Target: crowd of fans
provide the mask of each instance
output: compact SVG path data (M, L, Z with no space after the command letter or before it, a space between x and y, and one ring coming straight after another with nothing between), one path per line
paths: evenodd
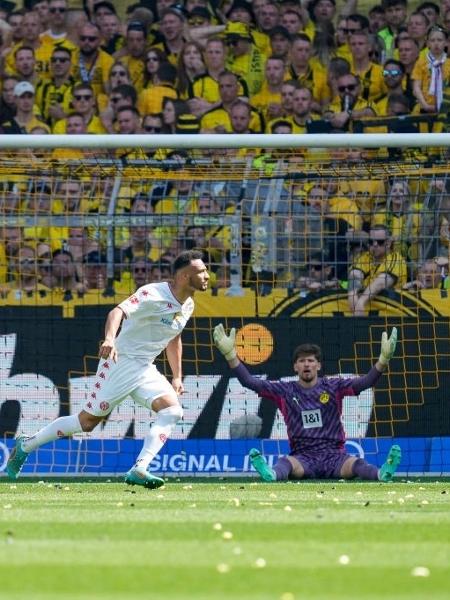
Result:
M76 8L67 0L25 0L23 9L8 1L0 2L1 74L0 127L1 134L82 134L240 133L431 132L446 131L450 94L450 59L447 54L450 0L409 5L406 0L385 0L359 12L356 0L347 0L337 7L335 0L184 0L150 0L127 6L124 20L122 3L91 0ZM170 277L170 262L180 249L201 247L212 267L214 287L229 287L231 226L210 220L183 222L184 215L229 216L238 208L242 216L242 255L244 285L264 281L264 293L279 285L309 293L329 289L347 289L351 312L364 315L369 298L387 288L414 290L448 286L450 195L446 178L433 178L421 183L398 178L362 182L364 191L358 194L358 182L341 178L298 184L287 182L275 192L250 183L243 196L241 186L224 182L213 185L181 178L132 187L120 196L114 209L120 214L161 216L161 224L115 228L113 245L107 243L108 232L90 227L3 227L0 243L0 295L4 298L45 297L50 289L68 299L96 290L128 293L145 281L155 281ZM47 215L106 213L108 207L109 185L77 177L43 178L37 183L10 181L2 175L1 213ZM267 174L283 153L275 150L254 157L254 166ZM167 159L174 153L158 151L132 151L124 148L115 157ZM347 149L328 158L335 161L358 162L365 152ZM89 159L89 151L79 150L58 151L56 158ZM253 215L279 216L270 227L253 223ZM164 215L179 215L180 224L164 225ZM308 152L298 151L291 161L308 162ZM279 245L266 239L271 226Z

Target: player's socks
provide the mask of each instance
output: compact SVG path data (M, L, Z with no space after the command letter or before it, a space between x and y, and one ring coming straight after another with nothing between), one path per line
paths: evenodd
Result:
M77 414L68 416L58 418L31 437L25 439L22 444L22 447L25 452L29 453L44 444L51 441L77 433L82 432L82 428Z
M359 457L353 464L352 469L354 475L364 480L378 480L378 468L368 463Z
M277 477L275 471L269 467L265 458L261 454L259 450L254 448L250 450L249 454L250 460L252 464L255 469L260 475L263 480L267 482L272 482L276 481Z
M385 463L382 466L379 471L378 478L380 481L387 482L391 482L396 471L401 461L401 448L397 445L393 445L390 449Z
M135 467L146 470L149 464L158 453L167 440L176 424L183 417L183 411L181 405L176 405L161 410L156 414L156 418L150 429L149 434L144 439L144 443L141 451L136 460Z
M276 475L276 481L284 481L288 480L293 468L292 463L285 457L281 457L276 464L273 469Z

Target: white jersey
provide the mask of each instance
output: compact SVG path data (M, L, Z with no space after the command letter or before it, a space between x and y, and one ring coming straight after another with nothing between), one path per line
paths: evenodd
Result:
M151 362L165 349L170 341L182 332L194 309L194 300L190 297L181 305L172 293L167 282L145 284L126 300L118 305L123 311L126 317L122 322L122 328L116 340L116 347L119 355L144 358Z

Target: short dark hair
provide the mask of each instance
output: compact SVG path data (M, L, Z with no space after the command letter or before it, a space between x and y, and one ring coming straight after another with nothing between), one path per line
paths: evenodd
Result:
M176 272L185 267L190 265L191 262L195 260L203 260L203 252L196 250L188 250L180 253L176 258L173 263L173 273L176 274Z
M322 362L322 352L320 347L315 344L306 343L300 345L295 348L293 355L293 363L295 363L299 358L309 356L314 356L318 362Z

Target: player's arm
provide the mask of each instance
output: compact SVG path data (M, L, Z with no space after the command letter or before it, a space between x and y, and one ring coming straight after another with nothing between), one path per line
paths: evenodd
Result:
M389 337L385 330L382 334L380 356L374 366L367 374L362 377L359 377L352 380L352 389L356 395L366 389L373 387L386 369L395 351L397 340L397 328L393 327L391 334Z
M181 333L168 343L166 350L166 354L172 373L172 385L177 394L183 393L184 389L182 381L182 348Z
M124 314L123 310L117 306L108 313L105 325L105 338L101 343L99 353L100 358L106 359L110 358L115 362L117 362L118 355L115 346L115 339L123 318Z

